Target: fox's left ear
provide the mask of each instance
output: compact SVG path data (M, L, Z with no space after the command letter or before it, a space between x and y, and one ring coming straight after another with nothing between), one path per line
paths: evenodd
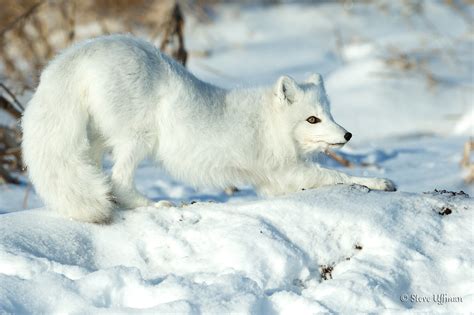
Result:
M321 74L316 73L312 73L306 81L307 83L311 83L316 84L314 85L321 87L324 91L325 89L324 82Z
M275 86L275 94L282 103L291 104L295 102L302 91L295 80L288 76L281 76L278 80Z

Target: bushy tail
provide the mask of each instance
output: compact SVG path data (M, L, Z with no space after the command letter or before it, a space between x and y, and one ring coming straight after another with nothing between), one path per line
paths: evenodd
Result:
M81 103L80 95L69 92L56 84L48 86L48 82L42 82L27 108L22 119L23 135L22 149L24 161L27 167L30 178L38 193L49 207L69 217L86 222L103 223L111 219L112 204L108 197L110 189L105 176L91 158L87 130L89 117L88 112Z

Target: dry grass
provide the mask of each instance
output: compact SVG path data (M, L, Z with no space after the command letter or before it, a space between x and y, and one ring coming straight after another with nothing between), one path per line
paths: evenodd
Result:
M54 1L38 0L3 0L0 12L0 67L2 75L0 81L4 83L16 93L21 93L27 90L31 90L36 86L39 73L49 59L60 50L68 46L73 42L89 37L110 33L125 32L147 37L152 41L159 40L161 48L184 64L187 56L183 39L183 27L184 19L177 1L173 0L90 0L58 0Z
M45 64L60 50L79 40L109 33L131 33L157 42L161 49L182 63L186 64L187 54L184 45L184 18L177 0L12 0L3 0L0 9L0 114L9 116L15 120L20 119L23 107L15 96L34 90L38 82L39 75ZM0 125L0 182L18 183L13 174L22 170L20 145L21 133L18 125L8 126Z

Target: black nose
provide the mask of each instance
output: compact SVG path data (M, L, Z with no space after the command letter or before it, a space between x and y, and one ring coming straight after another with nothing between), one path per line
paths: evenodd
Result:
M349 141L351 139L352 135L350 132L346 132L348 133L345 133L344 137L346 141Z

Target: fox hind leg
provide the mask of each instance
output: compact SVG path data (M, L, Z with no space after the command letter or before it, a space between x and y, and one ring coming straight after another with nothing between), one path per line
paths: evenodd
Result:
M89 140L90 144L90 155L92 160L96 165L99 169L102 169L102 163L104 154L106 150L105 143L105 142L102 138L98 137L98 138L91 139Z
M112 153L114 164L112 168L111 180L112 184L113 197L118 204L129 209L133 208L153 205L153 202L138 192L134 184L134 174L138 164L147 156L146 151L142 148L147 148L142 144L130 141L124 141L122 144L113 148Z
M123 141L121 145L113 148L112 153L114 164L112 168L111 183L112 181L112 199L118 204L126 208L130 209L147 206L153 206L157 208L166 208L175 206L172 202L165 200L154 202L141 194L136 188L134 184L134 174L138 165L147 155L146 144L133 142L134 141Z

